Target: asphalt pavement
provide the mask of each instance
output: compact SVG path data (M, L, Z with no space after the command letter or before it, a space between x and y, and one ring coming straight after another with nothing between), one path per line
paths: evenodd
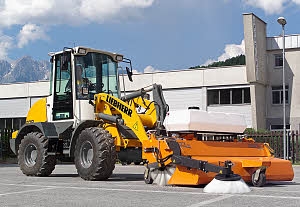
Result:
M14 164L0 164L0 206L20 206L24 207L47 206L51 207L62 206L66 207L89 206L138 207L142 206L177 207L220 206L255 206L266 207L276 206L293 207L300 206L300 166L294 166L295 177L292 182L272 182L261 188L251 187L252 192L244 194L209 194L203 192L203 186L193 187L163 186L151 185L145 184L143 178L144 166L139 166L131 165L125 166L117 165L113 175L108 181L85 181L80 178L77 173L74 165L58 165L50 177L31 177L23 175L18 166Z

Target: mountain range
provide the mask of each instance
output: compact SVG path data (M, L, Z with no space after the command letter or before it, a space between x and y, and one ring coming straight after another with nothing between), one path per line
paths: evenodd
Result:
M49 80L50 76L50 67L51 65L49 61L41 60L42 61L36 60L29 56L25 56L15 61L10 63L4 60L0 60L0 84L12 83L21 82L27 82L45 80ZM189 67L192 68L215 67L234 65L245 65L245 55L241 55L236 57L231 58L224 61L215 62L207 66L199 66Z
M10 83L23 82L27 82L43 80L48 80L50 76L50 63L51 62L42 60L43 61L35 60L29 56L25 56L13 62L9 63L9 62L4 60L0 60L0 84Z

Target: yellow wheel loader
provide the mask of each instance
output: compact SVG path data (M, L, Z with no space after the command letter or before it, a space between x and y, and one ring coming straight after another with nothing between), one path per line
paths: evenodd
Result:
M66 48L60 52L50 53L52 66L50 83L51 91L50 96L37 101L28 112L25 125L15 132L10 142L11 149L18 155L18 163L24 175L39 176L49 176L55 168L56 160L68 158L73 159L79 175L86 180L106 180L112 175L117 159L124 163L139 163L144 162L146 167L144 176L146 184L155 183L161 185L192 185L207 184L212 181L240 183L244 180L251 183L255 186L263 186L267 180L292 180L294 175L292 167L289 161L274 158L270 147L266 144L256 143L249 139L225 141L205 139L201 132L242 133L244 129L239 125L240 120L236 119L235 123L230 123L230 117L223 117L219 115L210 114L210 119L207 112L202 112L194 106L187 110L170 112L164 99L161 86L156 84L129 94L121 93L119 81L120 62L130 65L126 69L129 79L132 80L132 72L131 61L119 54L102 51L84 47ZM218 117L226 123L220 124L214 117ZM152 92L151 100L147 99L146 94ZM217 192L214 185L212 192ZM246 189L241 192L250 191Z

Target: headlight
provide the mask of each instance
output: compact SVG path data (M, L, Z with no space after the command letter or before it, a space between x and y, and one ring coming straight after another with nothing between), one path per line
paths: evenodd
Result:
M79 54L86 54L86 49L82 48L79 48L78 51Z
M121 55L116 55L116 58L115 56L116 61L121 62L119 61L123 61L123 56Z

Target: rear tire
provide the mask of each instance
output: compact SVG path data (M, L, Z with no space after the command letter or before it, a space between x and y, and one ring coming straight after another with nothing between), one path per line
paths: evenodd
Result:
M18 152L18 163L23 174L30 176L49 176L55 168L56 162L56 157L52 155L48 155L47 151L48 147L48 140L42 133L36 132L32 132L27 134L21 142Z
M75 148L75 164L77 171L81 178L85 180L107 180L111 176L113 171L115 167L116 157L116 150L114 140L109 132L101 128L95 127L90 127L92 128L87 128L82 131L77 140Z

